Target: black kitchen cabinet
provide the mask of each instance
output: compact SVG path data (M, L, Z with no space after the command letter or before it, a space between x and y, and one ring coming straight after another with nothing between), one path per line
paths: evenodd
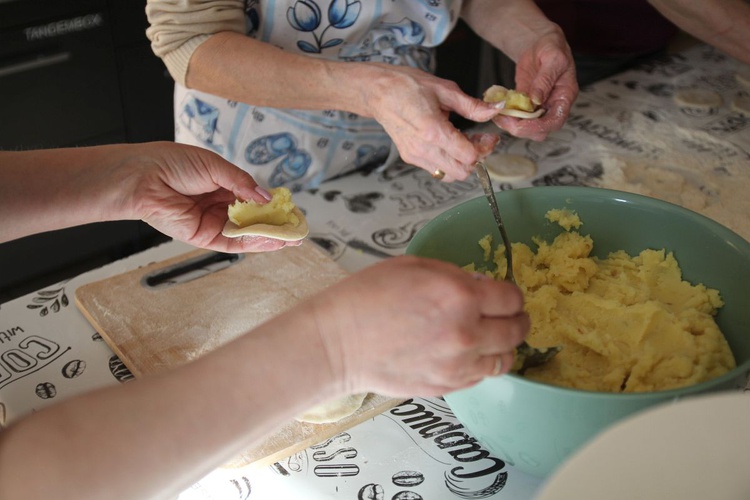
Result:
M57 147L73 147L120 142L139 142L173 139L172 96L173 82L160 60L152 53L146 35L145 0L0 0L0 149L17 150ZM0 302L60 281L167 240L165 236L138 220L95 224L36 235L0 244Z

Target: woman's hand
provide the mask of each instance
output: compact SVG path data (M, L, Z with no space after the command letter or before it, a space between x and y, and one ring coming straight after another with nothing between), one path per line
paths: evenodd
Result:
M527 93L534 103L546 109L545 114L537 119L525 120L501 115L497 115L493 120L497 125L516 137L527 138L537 141L543 140L552 132L562 128L570 112L571 107L578 94L578 87L572 54L561 31L553 30L541 37L527 50L523 52L516 66L516 89Z
M493 120L497 125L516 137L542 141L550 133L562 127L578 94L578 88L573 57L561 28L546 17L533 0L464 0L461 16L476 33L516 63L515 90L526 92L536 105L546 109L545 115L537 119L526 120L498 115Z
M168 236L201 248L231 252L261 252L277 250L286 246L298 246L301 242L288 242L264 237L248 236L229 238L222 235L222 230L228 218L227 207L237 199L255 201L262 204L270 199L269 193L257 185L251 176L212 152L201 148L165 142L144 145L130 160L137 178L136 187L133 192L135 211L141 219Z
M371 391L394 396L439 395L475 384L485 377L507 372L512 365L514 347L524 339L530 326L528 317L523 310L523 298L519 288L507 282L498 282L483 276L468 273L454 265L429 259L405 256L394 258L366 269L320 294L304 306L313 308L312 314L305 309L296 313L309 314L309 321L314 322L325 346L333 373L344 383L343 393Z
M493 105L464 94L455 82L443 79L414 68L379 64L368 64L369 68L377 70L367 79L370 83L364 90L367 109L359 113L371 116L381 124L394 142L402 159L433 174L438 170L444 172L444 181L464 180L471 174L474 163L480 158L482 153L474 143L470 140L449 121L450 111L476 122L486 122L498 113Z
M227 208L236 198L264 203L271 197L267 192L259 188L251 176L214 153L200 148L168 142L154 142L70 148L0 152L0 217L4 222L0 227L0 243L37 233L96 222L141 219L168 236L199 247L228 252L254 252L276 250L288 245L299 245L262 237L227 238L220 234L228 218Z

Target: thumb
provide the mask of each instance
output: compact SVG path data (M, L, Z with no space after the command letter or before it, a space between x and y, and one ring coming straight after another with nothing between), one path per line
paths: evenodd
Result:
M450 110L469 120L476 122L485 122L490 120L497 115L498 111L497 107L495 103L487 103L480 99L469 96L460 91L458 92L447 92L440 96L441 104Z

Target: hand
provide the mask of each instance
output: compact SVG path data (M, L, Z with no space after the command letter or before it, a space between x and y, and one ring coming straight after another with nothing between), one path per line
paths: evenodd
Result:
M394 142L402 159L431 173L441 169L445 174L444 181L464 180L472 173L473 164L480 158L481 152L467 137L450 123L449 118L451 110L472 121L483 122L490 120L497 112L493 105L471 97L462 92L455 82L439 78L415 68L377 64L369 66L379 68L378 76L371 78L371 84L366 88L369 112L384 128Z
M406 256L394 258L366 269L317 296L311 303L314 309L309 321L314 321L326 347L333 371L344 381L346 393L372 391L393 396L438 395L472 385L485 377L507 372L513 364L513 348L527 335L530 320L523 310L523 296L515 285L468 273L455 265L435 260Z
M201 148L165 142L141 145L146 149L138 154L136 173L139 177L133 194L137 210L143 220L166 235L198 247L227 252L261 252L277 250L286 246L298 246L301 242L286 242L270 238L245 236L237 238L228 238L220 234L228 218L227 207L237 199L266 203L270 198L268 192L258 187L251 176L214 153Z
M516 66L516 89L527 93L535 104L539 104L547 110L541 118L528 120L498 115L493 119L494 123L514 136L539 141L543 140L552 132L561 129L569 114L572 105L578 94L578 86L575 74L575 66L571 52L561 32L554 30L542 36L527 50L523 52Z

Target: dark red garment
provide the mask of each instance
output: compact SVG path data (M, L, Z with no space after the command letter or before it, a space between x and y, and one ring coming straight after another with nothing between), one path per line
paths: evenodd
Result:
M645 0L537 0L537 3L549 19L561 26L571 48L575 53L598 56L618 56L646 54L665 48L677 31L676 27Z

